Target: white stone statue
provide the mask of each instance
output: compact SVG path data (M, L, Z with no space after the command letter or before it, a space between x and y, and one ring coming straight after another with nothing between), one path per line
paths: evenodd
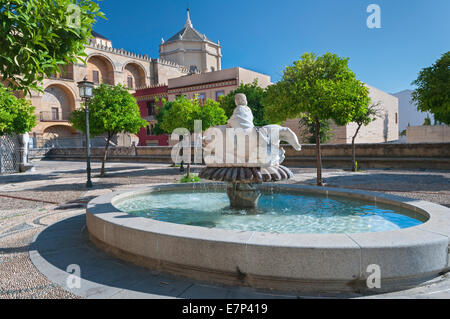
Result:
M29 133L23 133L25 134L20 134L19 133L18 138L20 149L20 155L19 170L22 172L26 172L24 171L30 170L34 171L34 167L33 165L28 163L28 148L30 140L30 138Z
M280 141L284 141L293 146L295 150L300 151L301 146L296 135L291 129L277 125L270 125L259 128L255 127L253 122L254 118L251 110L248 106L245 94L236 94L235 101L236 107L226 126L220 126L212 128L206 131L204 135L205 146L204 148L206 165L212 167L269 167L281 165L285 158L285 151L280 147ZM232 161L228 160L231 158L235 159ZM227 140L227 136L232 138ZM215 156L220 152L219 156Z
M229 128L239 128L246 129L253 128L254 124L253 122L254 118L252 112L250 108L247 104L247 99L245 94L239 93L235 96L236 109L235 107L233 114L228 121L227 126Z
M18 137L19 143L21 150L21 156L20 163L23 164L27 164L28 162L28 145L30 140L29 133L25 133L23 134L19 134Z

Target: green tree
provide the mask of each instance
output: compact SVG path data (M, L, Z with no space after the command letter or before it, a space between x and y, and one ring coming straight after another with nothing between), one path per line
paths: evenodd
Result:
M152 133L156 135L161 135L167 133L166 131L161 128L161 124L164 116L164 113L170 109L171 103L167 103L166 99L162 99L161 101L162 105L161 106L157 106L155 107L156 113L155 117L156 123L152 129ZM156 99L155 104L159 104L159 99Z
M91 37L92 26L97 17L105 17L100 11L98 4L90 0L0 0L0 7L0 70L4 81L9 81L12 88L16 90L24 90L26 94L32 89L39 89L38 83L48 76L60 72L61 66L71 63L76 63L85 55L84 46Z
M227 95L220 98L220 106L224 109L226 114L228 118L231 117L236 106L235 103L235 94L242 93L246 95L248 103L248 105L251 109L254 116L254 122L255 126L263 126L271 124L264 117L264 107L262 103L265 95L265 90L259 86L256 79L253 83L249 84L245 84L241 83L239 87L232 91Z
M430 67L425 68L420 72L418 77L412 84L417 86L417 88L412 94L412 100L416 102L419 111L432 113L437 121L450 125L450 51L448 51L434 64Z
M357 127L353 136L352 137L352 171L356 172L357 170L356 154L355 143L356 138L362 126L368 126L373 120L374 122L378 116L379 118L379 112L378 107L379 103L373 104L366 108L365 107L356 109L356 111L353 116L352 122L356 123Z
M357 80L355 74L348 68L348 59L327 52L322 56L317 56L312 53L306 53L291 66L287 67L284 71L282 80L274 85L268 87L264 101L266 118L274 122L282 122L289 118L296 118L302 116L306 116L309 122L315 123L316 158L317 164L317 185L323 186L320 139L319 134L322 120L332 120L338 125L345 125L352 121L355 113L360 109L366 109L369 104L368 90L361 82Z
M202 126L203 130L216 126L226 124L228 118L225 113L225 112L219 105L219 103L208 98L201 108L200 113L200 118L202 121Z
M174 101L165 103L162 109L162 113L160 127L163 132L170 134L177 128L185 128L192 133L194 132L194 124L195 120L202 120L202 129L205 130L211 127L225 124L228 118L226 117L225 112L219 105L219 103L209 99L205 103L202 107L198 99L188 100L184 96L180 96ZM190 178L190 162L187 165L187 178Z
M11 90L0 84L0 135L9 134L23 134L31 131L36 124L35 109L28 100L14 96Z
M102 178L105 174L105 163L107 159L107 154L110 142L112 137L121 132L128 133L137 134L140 129L147 126L149 123L141 118L140 111L135 98L131 95L125 87L120 84L116 86L110 86L102 83L100 86L94 89L94 96L89 105L89 115L90 133L94 136L106 134L106 142L100 175ZM70 120L71 124L77 129L86 134L85 115L84 105L81 109L73 111Z

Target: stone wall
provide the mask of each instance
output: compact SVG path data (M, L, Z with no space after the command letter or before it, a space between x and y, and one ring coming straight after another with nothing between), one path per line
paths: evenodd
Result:
M415 144L357 144L356 152L359 169L379 168L443 169L450 169L450 143L417 143ZM109 161L163 163L171 163L171 147L160 146L156 147L123 147L111 148L109 152ZM323 167L349 169L351 166L351 145L346 144L322 145ZM295 167L315 167L315 145L303 145L302 151L297 152L290 146L283 146L286 151L285 165ZM65 149L53 149L47 152L46 159L63 160L85 160L85 148L67 148ZM103 153L103 148L92 148L92 160L101 160Z
M401 158L450 158L450 143L419 143L415 144L356 144L356 155L362 157L378 157ZM351 156L352 152L352 148L350 144L328 144L321 147L323 157L342 157ZM302 145L302 151L297 152L290 146L284 146L287 157L302 157L315 156L315 145Z
M58 157L65 158L65 157L70 158L84 158L86 153L85 148L52 148L47 154L48 158ZM136 156L136 152L134 147L113 147L108 149L108 153L111 157L120 156L127 156L132 157ZM104 148L96 147L91 148L91 157L103 157Z
M437 126L412 126L407 128L406 137L408 143L450 143L450 126L444 125L439 125Z
M154 59L153 61L151 70L152 74L152 79L151 85L167 85L169 80L170 79L185 76L189 73L188 69L186 67L178 65L172 62L167 61L160 59Z

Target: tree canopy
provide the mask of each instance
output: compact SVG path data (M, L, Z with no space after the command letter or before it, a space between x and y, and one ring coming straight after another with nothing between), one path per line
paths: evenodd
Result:
M265 96L265 90L259 86L256 79L253 83L249 84L245 84L241 83L239 87L232 91L227 95L220 98L220 106L224 109L226 114L228 118L231 117L236 106L235 103L235 94L242 93L246 95L248 103L248 105L251 109L254 116L254 122L255 126L264 126L270 124L264 117L264 111L263 100Z
M84 47L91 37L92 26L97 17L104 17L97 3L91 0L1 0L0 5L0 66L0 73L4 81L9 81L14 90L24 90L27 94L32 89L39 89L39 82L43 80L45 76L49 76L60 72L61 66L71 63L77 63L85 54Z
M200 114L200 118L202 121L202 126L203 130L216 126L226 124L228 118L225 113L225 112L219 105L219 103L208 98L205 103L201 107Z
M156 112L157 110L155 117L156 123L153 128L152 131L154 135L163 135L161 134L168 133L163 129L162 129L161 125L164 115L164 113L170 109L171 104L169 103L164 99L162 99L161 102L162 105L156 107ZM155 103L159 104L159 99L156 99Z
M194 129L194 120L202 120L202 129L204 130L214 126L226 124L227 118L223 109L219 105L219 103L209 99L206 100L205 105L201 106L198 99L189 100L183 96L179 96L175 101L170 102L166 102L163 108L163 112L160 125L161 129L166 133L171 134L176 128L186 128L192 133Z
M0 84L0 135L9 134L23 134L31 131L36 124L36 117L34 113L35 109L28 100L14 96L11 90Z
M227 120L227 117L224 110L219 105L219 103L208 98L204 104L205 105L200 105L200 101L196 98L192 100L188 99L183 96L179 96L175 101L165 103L162 109L162 113L158 117L161 121L158 129L166 133L171 134L176 128L185 128L192 133L194 132L194 125L196 120L202 120L202 129L206 130L210 127L226 124ZM190 179L190 163L187 163L187 178Z
M322 56L317 56L312 53L306 53L291 66L286 67L281 81L267 88L267 94L264 100L266 118L272 122L282 122L289 118L304 116L314 121L332 119L339 125L345 125L352 121L355 113L368 108L369 103L368 90L363 83L356 79L355 74L348 68L348 59L327 52Z
M419 74L417 79L412 84L417 86L417 88L412 94L412 100L416 102L419 111L428 112L432 113L437 121L450 125L450 51L448 51L430 67L424 68Z
M141 118L140 111L135 98L128 91L125 87L120 84L116 86L110 86L102 83L100 86L94 89L94 95L89 104L89 111L90 133L95 136L106 134L114 135L120 132L125 132L135 134L143 127L147 126L149 123ZM70 121L75 128L85 133L86 131L84 105L81 109L73 111Z
M117 134L122 132L127 133L137 134L141 128L147 126L148 122L141 118L140 111L135 98L128 91L125 87L120 84L116 86L111 86L102 84L93 90L94 96L88 105L89 109L89 117L90 133L95 136L106 134L107 139L105 147L104 159L102 163L101 176L104 176L104 167L106 160L109 143L112 137ZM84 106L81 109L73 111L70 119L71 125L86 134L85 111Z
M338 125L346 125L354 119L355 115L367 109L370 102L368 95L368 89L356 77L349 67L347 58L343 58L331 53L326 53L320 57L312 53L304 53L300 60L296 61L285 69L281 81L267 88L264 100L266 118L272 122L281 122L292 118L304 117L311 123L315 123L317 168L317 184L322 186L320 139L319 134L321 125L321 121L332 120Z

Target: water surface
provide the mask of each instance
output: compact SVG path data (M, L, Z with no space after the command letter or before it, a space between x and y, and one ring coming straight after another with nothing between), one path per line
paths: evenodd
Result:
M426 219L408 210L393 206L378 204L340 197L329 197L307 194L276 194L264 193L260 198L257 209L248 211L230 209L227 196L224 192L196 191L189 192L158 192L121 200L114 204L117 208L130 214L166 222L204 227L248 231L280 233L360 233L390 231L421 225Z

